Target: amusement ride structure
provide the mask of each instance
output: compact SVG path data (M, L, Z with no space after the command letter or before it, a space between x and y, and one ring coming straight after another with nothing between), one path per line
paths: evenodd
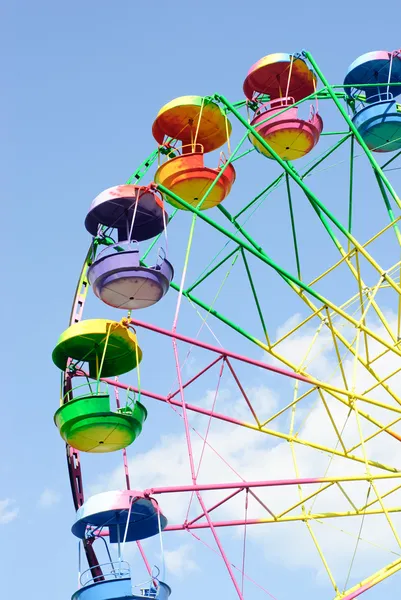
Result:
M171 592L164 569L151 568L141 541L155 536L166 541L171 530L202 543L201 532L206 529L231 586L225 597L245 598L244 584L263 594L269 586L269 576L249 577L246 556L252 529L300 525L309 537L332 591L327 598L352 600L401 570L401 451L401 366L400 199L392 182L401 153L401 50L368 52L352 62L341 85L330 85L309 52L270 54L253 65L243 81L244 98L234 104L221 95L180 97L166 104L157 115L151 130L158 146L125 183L103 191L92 201L84 224L92 239L76 289L69 326L59 337L52 359L62 374L61 401L53 419L66 445L69 476L77 516L71 532L79 539L79 583L72 600L167 599ZM141 435L147 437L146 418L160 409L163 402L184 425L190 479L175 485L139 489L126 450ZM80 453L106 454L121 451L126 488L85 495ZM215 447L211 434L216 423L258 438L261 463L251 479ZM141 364L158 361L162 340L172 341L176 388L164 394L142 387ZM337 576L330 555L326 553L322 528L332 523L351 545L348 570L343 580ZM219 380L212 404L187 401L190 390L217 371ZM177 332L178 317L185 302L202 317L200 331L193 337ZM164 302L177 294L176 314L169 314L171 329L155 325L148 307ZM148 571L148 581L142 584L124 556L125 546L133 542ZM188 236L182 269L176 279L173 266L174 228L178 222L181 235ZM116 317L104 319L83 317L85 301L92 292ZM242 410L223 402L219 411L219 387L223 373L232 379ZM241 532L241 563L236 566L220 533L231 527ZM249 164L258 190L241 188L240 210L234 215L229 201ZM188 499L182 522L171 522L162 500L172 496ZM231 472L231 476L215 478L200 470L207 450ZM207 362L188 378L178 348L190 354L199 351ZM265 377L280 399L277 403L251 394L252 382ZM382 547L377 565L353 570L366 545ZM287 452L292 471L273 469L277 444ZM217 297L233 276L236 286L232 301L218 306ZM191 258L200 225L202 229L199 258L191 269ZM322 183L339 164L345 170L331 180L329 194ZM152 356L141 351L143 336L153 336ZM237 343L233 351L220 342L226 330ZM253 215L257 216L256 230L267 234L256 240L250 227ZM213 345L198 338L204 333L215 337ZM201 291L218 289L212 302ZM202 444L199 458L194 450L194 437ZM271 217L275 197L280 218ZM102 456L96 456L97 471L102 472ZM374 530L380 529L380 540L373 539ZM247 289L249 301L238 299ZM193 415L207 424L205 431ZM147 323L136 316L143 310ZM271 318L278 313L282 326ZM237 351L243 343L247 356ZM205 245L214 252L209 260ZM128 384L119 379L129 373Z

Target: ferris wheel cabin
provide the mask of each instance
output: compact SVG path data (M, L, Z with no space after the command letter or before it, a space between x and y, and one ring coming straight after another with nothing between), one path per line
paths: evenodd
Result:
M376 152L391 152L401 149L401 104L397 104L397 98L401 93L401 51L374 51L362 55L352 63L347 72L344 82L346 94L355 102L353 122L368 148Z
M63 439L71 446L82 452L99 453L113 452L127 447L132 444L141 433L143 424L147 416L147 412L144 406L138 401L132 401L114 411L111 408L110 394L106 393L88 393L84 395L78 396L62 405L55 413L54 420Z
M295 160L304 156L311 151L318 142L323 128L323 122L317 110L317 106L311 105L308 119L300 118L298 105L294 104L314 94L316 90L316 76L303 59L297 56L281 53L267 55L252 66L243 84L244 93L249 102L257 107L250 124L277 155L284 160ZM272 153L251 133L248 138L258 151L269 158L273 158Z
M72 533L80 539L94 536L106 527L110 543L118 543L118 560L96 566L101 567L101 575L96 575L96 571L90 569L79 575L80 588L72 595L72 600L138 600L148 598L167 600L171 593L171 588L157 577L151 576L150 580L144 584L134 585L130 565L122 559L122 548L125 542L136 541L151 537L160 534L167 524L167 520L161 512L155 500L149 497L145 497L144 493L135 490L104 492L88 499L77 512L76 521L72 528Z
M106 304L115 308L130 310L144 308L154 305L167 293L174 274L174 269L161 248L155 265L148 267L141 264L138 242L150 239L162 233L167 226L168 216L158 195L148 188L132 185L121 185L107 189L94 199L85 221L85 225L90 234L95 238L102 229L117 230L118 243L110 243L110 236L100 236L100 242L105 242L106 247L100 252L88 271L88 280L95 294Z
M199 96L185 96L176 99L165 105L159 112L153 124L152 131L154 137L163 151L159 153L159 166L155 175L155 184L161 184L192 206L199 206L200 210L206 210L219 204L227 197L235 180L235 170L231 163L226 164L226 159L222 153L216 169L204 165L204 154L216 150L229 141L232 127L222 109L215 103ZM177 208L186 209L185 205L181 204L170 197L166 196L166 200ZM166 156L166 162L160 159ZM168 146L166 150L166 138ZM181 147L176 146L179 142Z
M84 539L89 530L94 531L104 527L108 529L110 543L121 543L124 539L128 542L142 540L156 535L166 527L167 521L154 499L145 496L143 492L135 490L124 490L122 491L110 491L97 494L89 498L78 510L76 514L76 520L71 530L74 535L80 539Z
M149 598L160 600L167 600L171 593L171 589L168 585L161 581L153 582L149 582L149 586L137 588L132 581L131 576L126 576L131 571L126 568L123 572L125 576L120 577L119 564L113 564L113 568L114 572L111 578L104 581L90 582L82 587L74 593L71 600L143 600Z
M109 188L100 193L93 201L85 220L85 226L87 230L93 237L97 237L100 227L117 229L119 241L126 241L129 237L129 231L133 221L131 238L139 242L150 239L163 232L165 224L168 220L168 216L158 195L147 187L130 184L125 184Z
M135 334L122 324L111 321L97 319L79 322L73 325L62 334L53 353L53 361L63 371L66 367L68 357L75 359L77 363L88 362L90 375L98 379L93 385L87 382L77 388L68 390L62 399L60 408L55 413L54 420L63 439L72 447L84 452L95 453L105 453L123 449L132 444L141 432L147 413L145 407L131 395L127 393L127 401L124 406L117 405L116 410L111 409L110 395L101 389L99 380L101 376L122 374L136 367L142 356L142 352L137 344ZM78 389L80 395L72 397Z
M132 371L142 359L142 352L137 344L136 335L126 324L103 319L88 319L73 324L61 334L52 355L53 362L60 370L65 370L69 358L81 363L87 362L89 366L89 375L94 378L103 377L115 376Z

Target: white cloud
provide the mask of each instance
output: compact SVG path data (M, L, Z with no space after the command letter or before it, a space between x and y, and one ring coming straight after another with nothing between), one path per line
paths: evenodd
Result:
M185 577L191 572L198 571L199 567L195 561L191 557L194 550L193 546L188 544L184 544L173 550L165 550L164 554L166 566L168 572L179 578Z
M47 488L41 493L41 494L39 498L38 505L42 508L46 509L51 507L60 502L61 498L61 496L55 491L51 489Z
M12 521L18 516L19 510L11 499L0 500L0 524L6 524Z

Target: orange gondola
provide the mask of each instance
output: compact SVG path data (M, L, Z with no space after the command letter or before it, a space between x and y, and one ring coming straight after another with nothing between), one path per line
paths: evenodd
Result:
M211 208L219 204L227 197L235 180L235 171L222 152L216 168L204 166L204 154L216 150L229 140L231 125L222 109L215 103L208 99L197 96L185 96L176 99L164 106L160 111L152 127L153 134L161 149L170 148L164 155L168 157L166 162L159 161L159 167L155 175L155 182L164 186L191 205L203 210ZM176 207L183 209L187 208L166 195L166 200ZM181 142L181 147L176 146L176 142Z

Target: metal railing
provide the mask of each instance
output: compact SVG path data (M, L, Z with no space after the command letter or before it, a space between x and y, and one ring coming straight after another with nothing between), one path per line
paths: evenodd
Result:
M108 384L100 381L98 385L95 381L91 382L88 378L84 383L73 387L70 391L66 392L60 400L60 406L61 406L67 403L72 395L73 401L81 400L90 397L109 395ZM137 401L135 392L131 390L127 390L126 393L125 403L119 408L113 409L122 412L126 409L132 412Z
M122 579L131 579L131 572L129 563L125 561L119 561L115 562L109 562L97 565L93 568L100 567L102 571L102 575L92 577L92 570L88 569L80 575L79 579L80 589L89 585L107 581ZM155 599L158 597L160 588L160 583L156 577L145 583L143 583L132 587L139 589L139 595L145 598L150 598Z
M115 562L110 562L93 566L96 567L100 567L103 573L102 575L93 577L91 569L86 570L80 575L79 580L80 586L82 587L105 580L109 580L127 578L131 577L130 565L125 561L119 561Z

